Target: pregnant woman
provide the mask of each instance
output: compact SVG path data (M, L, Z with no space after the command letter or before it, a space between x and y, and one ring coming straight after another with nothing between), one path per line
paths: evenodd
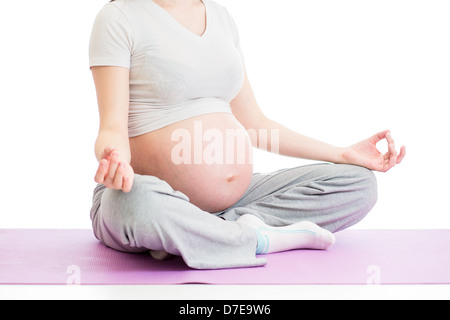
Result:
M347 148L339 148L296 133L266 117L258 106L246 73L237 27L227 9L212 0L115 0L105 5L95 20L90 41L90 64L96 88L100 115L100 127L95 149L99 165L94 179L98 184L94 192L91 216L95 235L106 246L125 252L149 252L157 259L179 254L191 268L207 269L260 266L266 264L261 254L297 249L326 249L334 243L333 233L351 226L361 220L373 207L377 198L376 180L371 170L385 172L400 162L406 153L403 146L398 154L388 129ZM323 161L328 163L286 169L270 174L253 174L252 146L272 151L286 156ZM380 140L386 140L389 146L387 154L381 154L375 146Z

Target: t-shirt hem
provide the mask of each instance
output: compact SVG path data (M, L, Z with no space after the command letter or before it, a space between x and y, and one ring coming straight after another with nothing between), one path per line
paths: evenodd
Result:
M118 58L91 58L90 61L89 66L90 68L96 66L111 66L124 67L130 70L131 66L131 65L130 61L126 61L122 59Z

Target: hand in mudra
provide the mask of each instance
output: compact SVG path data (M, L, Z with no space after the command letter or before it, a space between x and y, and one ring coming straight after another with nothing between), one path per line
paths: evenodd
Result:
M375 171L385 172L389 170L397 164L399 164L403 159L406 153L405 146L402 146L399 153L396 151L394 141L390 134L389 129L376 134L369 138L351 146L345 149L342 154L343 162L356 165L362 166ZM379 151L376 146L378 142L383 140L386 140L388 144L388 150L384 155Z
M108 146L103 152L101 156L101 160L98 167L95 177L96 182L104 185L108 188L117 190L121 190L125 192L130 192L133 184L134 177L134 173L133 169L128 162L124 161L120 161L120 156L117 150Z

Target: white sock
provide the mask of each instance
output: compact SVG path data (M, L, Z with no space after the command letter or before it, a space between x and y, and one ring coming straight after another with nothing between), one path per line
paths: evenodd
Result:
M287 226L281 227L274 227L267 225L261 220L255 216L247 214L240 217L237 222L242 223L251 227L256 231L258 237L258 241L256 253L261 254L279 252L297 249L313 249L324 250L335 244L335 236L329 231L324 229L313 223L308 221L304 221Z

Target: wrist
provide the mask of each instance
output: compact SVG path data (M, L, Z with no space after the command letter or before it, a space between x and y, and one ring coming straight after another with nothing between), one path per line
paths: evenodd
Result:
M337 164L348 164L348 160L347 162L344 155L347 149L348 148L336 147L333 155L333 161L330 161Z

